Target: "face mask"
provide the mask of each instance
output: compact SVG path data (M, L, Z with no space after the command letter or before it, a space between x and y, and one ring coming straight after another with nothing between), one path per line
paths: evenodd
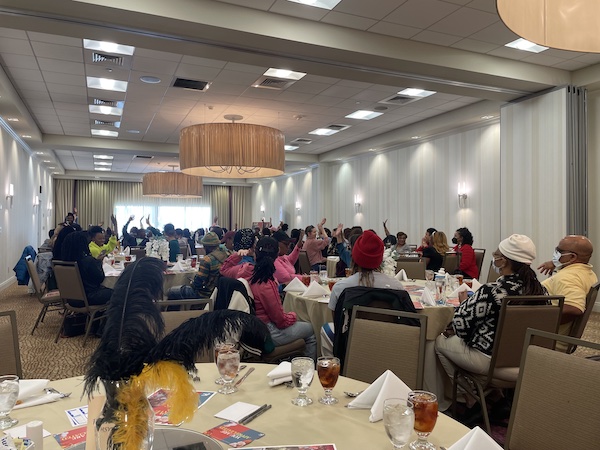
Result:
M144 239L138 238L136 238L136 241L139 246L143 240Z
M496 266L495 261L496 261L495 258L492 262L492 267L494 271L498 274L502 273L501 272L501 268Z
M454 244L458 244L457 238L455 237L452 238L452 243Z
M563 267L565 263L562 263L559 261L561 257L568 254L573 254L569 252L568 252L561 254L558 250L557 252L556 248L553 254L552 262L557 270Z

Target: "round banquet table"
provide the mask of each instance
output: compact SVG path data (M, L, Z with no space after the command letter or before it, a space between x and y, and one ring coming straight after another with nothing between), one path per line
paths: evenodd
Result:
M176 286L183 285L189 285L192 281L197 272L194 268L194 270L179 272L173 272L169 271L165 272L163 279L163 291L165 295L169 288ZM102 284L104 286L110 288L114 288L118 278L118 276L110 275L111 276L106 276Z
M298 392L283 385L269 387L267 373L276 366L265 364L247 364L256 370L240 385L238 393L230 395L216 394L197 411L190 422L182 424L180 428L203 432L224 422L213 416L228 406L239 401L260 405L268 403L273 407L246 425L252 429L265 433L265 436L251 443L249 447L292 444L299 445L334 443L338 450L377 449L389 449L391 445L385 433L383 422L369 423L369 409L349 409L345 406L352 400L345 397L342 391L359 391L368 387L366 383L341 376L332 394L340 400L337 405L327 406L318 403L317 399L324 393L316 375L307 394L315 401L312 405L303 408L292 405L291 400ZM48 404L12 411L11 417L18 419L20 426L34 420L43 420L44 428L54 435L71 429L65 410L87 404L87 398L80 399L82 391L82 376L52 382L48 385L64 392L73 392L70 397ZM450 446L468 432L468 428L440 412L436 426L430 437L430 441L438 446ZM215 391L219 387L213 382L218 374L214 363L197 364L201 381L195 383L196 390ZM45 438L44 445L46 450L60 450L60 446L52 436ZM221 444L224 449L229 447L225 444ZM417 438L413 431L413 439Z

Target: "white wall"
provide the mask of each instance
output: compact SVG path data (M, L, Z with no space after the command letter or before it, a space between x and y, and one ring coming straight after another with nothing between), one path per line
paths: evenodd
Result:
M597 174L600 173L600 127L596 124L600 124L600 90L588 92L588 193L589 237L595 247L595 251L590 262L596 269L596 273L600 275L600 204L598 200L598 194L600 191L600 180ZM600 304L597 300L595 310L600 312Z
M283 220L293 228L315 224L322 216L328 219L326 227L333 228L341 221L345 226L360 225L365 229L372 228L383 236L383 220L388 219L388 227L393 234L401 230L408 234L410 243L419 244L426 228L433 227L445 232L451 238L455 229L466 225L475 237L475 246L487 248L486 261L500 239L500 127L497 122L482 127L460 131L428 141L380 154L374 154L344 162L323 164L304 173L259 182L253 189L253 215L259 217L261 204L265 204L265 216L277 222L279 207L283 209ZM458 182L466 184L468 196L466 209L458 207L457 186ZM354 203L355 194L361 199L360 213L356 213ZM294 206L297 200L302 204L300 213L296 214Z
M0 277L0 289L7 287L15 280L13 268L19 259L25 246L32 245L36 250L46 237L50 228L54 228L48 208L49 202L55 203L51 197L53 189L51 176L19 143L15 141L5 129L0 127ZM14 186L14 197L12 202L6 198L11 182ZM34 199L37 194L40 198L40 206L33 207ZM42 185L42 195L38 192Z

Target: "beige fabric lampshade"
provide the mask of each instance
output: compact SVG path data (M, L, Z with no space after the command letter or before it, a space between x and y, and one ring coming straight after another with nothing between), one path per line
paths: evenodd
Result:
M497 9L500 17L506 26L519 36L536 44L552 48L584 52L600 52L600 35L598 21L600 14L600 2L596 0L497 0Z
M179 147L180 151L180 167L182 172L191 175L224 178L257 178L283 175L285 163L284 136L282 132L274 128L252 124L236 123L212 123L192 125L181 130Z
M156 172L154 173L148 173L143 176L142 185L143 195L154 197L176 197L183 198L202 197L203 189L201 177L192 176L177 172Z

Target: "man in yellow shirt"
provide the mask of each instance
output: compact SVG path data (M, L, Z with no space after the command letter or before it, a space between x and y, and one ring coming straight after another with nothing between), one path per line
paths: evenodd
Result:
M117 225L115 216L111 214L111 221L114 227L113 229L115 234L110 237L108 243L105 243L105 233L101 226L93 226L89 228L88 233L91 239L89 246L91 256L98 259L102 259L105 255L113 250L118 245Z
M547 261L538 267L541 273L552 275L541 284L548 290L549 295L563 295L565 299L559 331L560 335L569 335L573 321L579 316L583 314L586 308L586 297L590 289L598 280L593 268L589 263L593 250L593 245L587 237L579 235L570 235L563 238L555 249L552 261ZM555 269L556 273L552 274Z

